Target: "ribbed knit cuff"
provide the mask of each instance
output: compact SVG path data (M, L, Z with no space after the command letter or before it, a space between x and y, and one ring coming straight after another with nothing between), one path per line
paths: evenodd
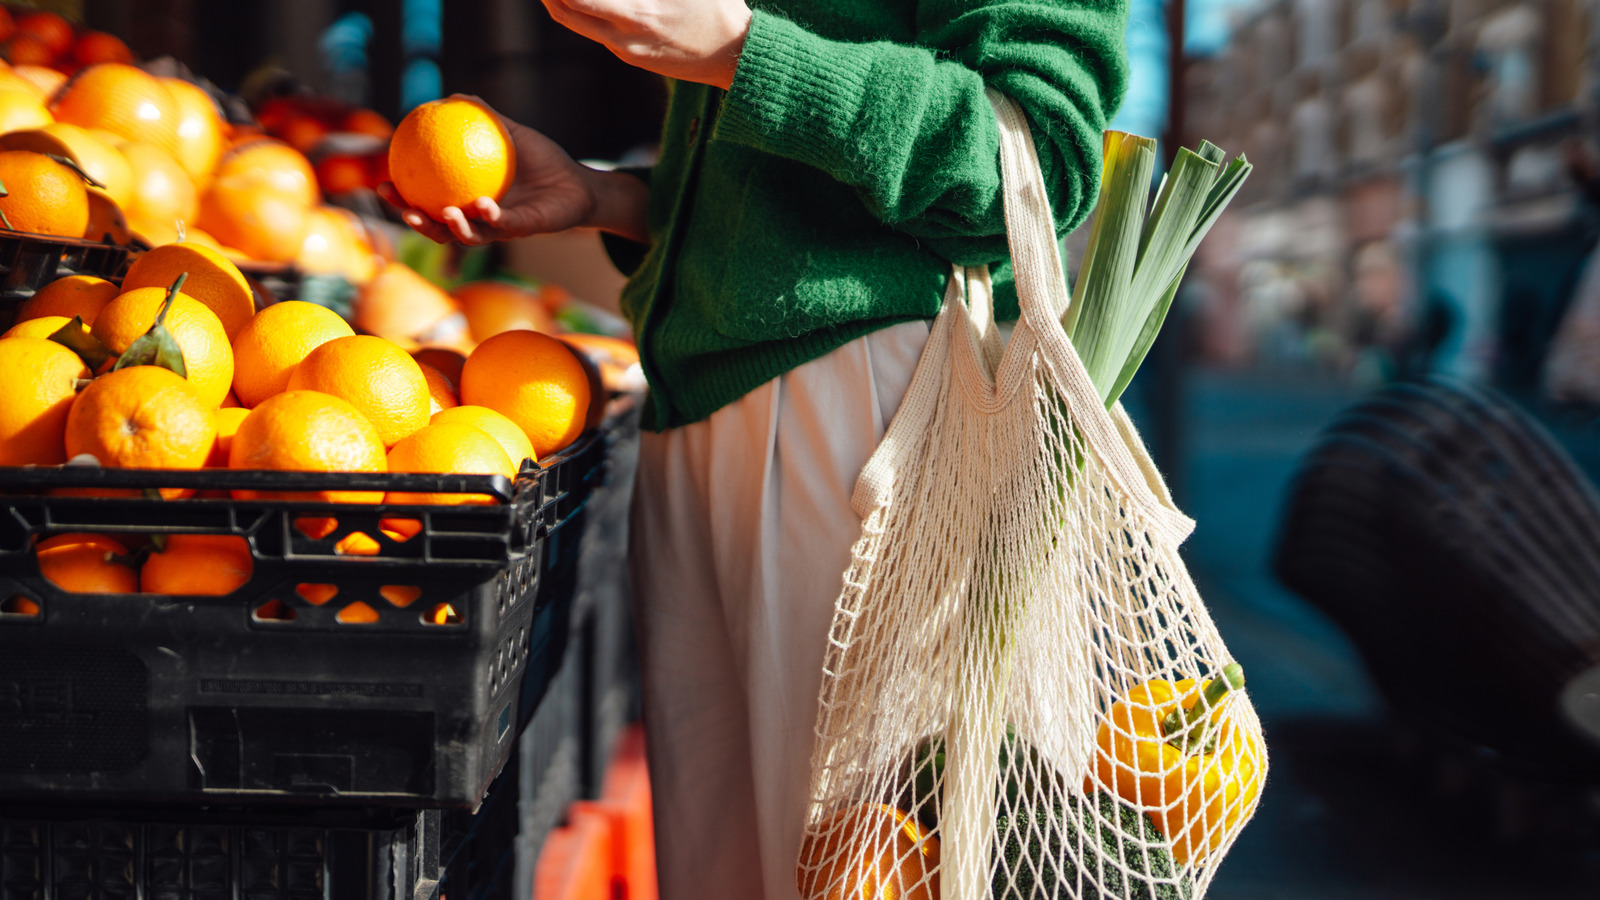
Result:
M759 149L832 171L839 165L841 136L849 131L872 70L871 53L862 46L825 39L778 15L755 10L733 82L720 110L714 137Z

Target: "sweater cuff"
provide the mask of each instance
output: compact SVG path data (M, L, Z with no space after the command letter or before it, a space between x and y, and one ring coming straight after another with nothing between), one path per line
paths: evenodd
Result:
M714 136L827 169L836 153L837 138L827 127L856 108L870 81L871 57L856 45L827 40L782 17L755 9L734 78L719 113Z

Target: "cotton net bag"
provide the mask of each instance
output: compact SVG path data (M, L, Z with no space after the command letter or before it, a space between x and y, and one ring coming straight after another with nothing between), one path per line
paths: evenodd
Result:
M1078 898L1160 900L1199 898L1255 806L1268 769L1259 723L1234 665L1177 552L1194 524L1177 510L1121 406L1106 410L1058 319L1069 299L1039 164L1025 120L1011 101L991 93L1000 125L1005 214L1022 316L1007 344L995 329L987 270L957 267L902 406L860 477L852 500L864 523L835 608L820 697L807 820L796 866L796 885L805 900Z

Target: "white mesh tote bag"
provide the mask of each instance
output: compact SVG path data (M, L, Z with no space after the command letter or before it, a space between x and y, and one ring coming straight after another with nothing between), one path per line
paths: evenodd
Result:
M805 900L1093 898L1097 900L1191 900L1202 896L1224 853L1253 811L1268 768L1264 743L1241 679L1177 552L1194 523L1177 511L1121 407L1105 408L1059 320L1069 298L1041 173L1026 121L1012 102L991 94L1000 123L1005 214L1022 316L1004 347L993 323L987 270L957 268L906 397L857 485L853 502L864 523L836 607L821 690L806 828L795 873Z

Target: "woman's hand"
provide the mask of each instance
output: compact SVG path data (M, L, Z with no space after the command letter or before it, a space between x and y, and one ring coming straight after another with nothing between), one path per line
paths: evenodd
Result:
M614 54L627 63L670 78L707 84L726 89L730 88L752 15L744 0L542 0L555 21L606 46Z
M648 241L645 215L649 191L642 180L623 174L597 171L577 163L558 145L540 133L501 116L513 142L517 168L513 182L499 202L489 197L478 197L468 208L445 207L441 223L407 204L390 182L378 186L381 196L400 210L402 219L415 230L441 244L453 240L470 245L584 227L600 228L643 243Z

